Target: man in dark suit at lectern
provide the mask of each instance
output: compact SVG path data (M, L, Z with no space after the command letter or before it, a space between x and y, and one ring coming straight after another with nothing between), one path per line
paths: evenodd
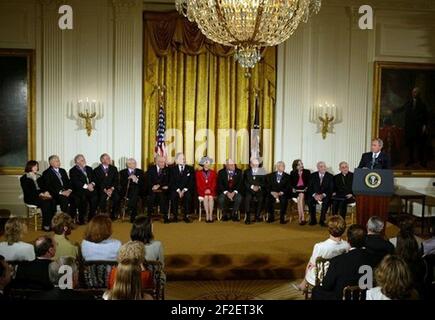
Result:
M390 169L391 167L390 159L387 153L382 151L383 143L382 139L377 138L372 140L371 145L371 152L364 153L361 158L358 168L379 169Z

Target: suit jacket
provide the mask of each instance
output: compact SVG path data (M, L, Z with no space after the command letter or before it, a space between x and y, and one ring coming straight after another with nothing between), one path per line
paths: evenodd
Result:
M109 165L107 175L104 171L103 165L100 164L99 166L94 169L94 177L96 185L96 187L99 192L103 192L104 189L108 189L114 187L116 191L117 190L119 189L119 176L117 168L115 166Z
M179 189L181 191L186 188L189 192L193 193L195 188L195 172L192 166L184 165L184 169L182 175L180 172L179 166L175 165L169 169L169 181L170 191L174 192Z
M232 179L233 180L232 184L232 188L230 185L230 182L227 169L225 168L218 171L218 194L222 194L225 190L231 192L236 191L241 194L243 190L243 174L241 170L237 168L234 171Z
M322 283L322 290L329 292L338 300L342 299L343 289L347 286L353 286L358 285L358 282L362 275L359 272L359 268L364 265L367 265L373 267L375 266L373 258L367 250L359 248L357 249L352 249L348 252L335 257L330 260L330 264Z
M205 190L209 189L211 193L211 194L208 195L215 196L216 196L217 182L217 176L215 171L210 169L208 175L208 179L205 179L205 176L203 172L205 170L200 170L196 171L196 182L197 192L198 196L204 197L205 193Z
M389 156L384 152L381 151L375 161L375 163L373 169L389 169L391 168L391 164ZM372 152L368 152L363 154L362 155L358 168L371 168L372 164L373 157L373 153Z
M393 244L389 241L384 239L382 236L378 235L367 235L366 240L366 248L367 250L374 258L375 265L378 265L387 254L394 254L395 249Z
M17 267L16 276L11 285L15 288L31 289L38 290L48 290L53 288L53 286L49 279L48 267L52 260L44 259L40 259L36 259L32 261L20 262Z
M317 170L316 172L312 173L310 179L309 185L308 188L308 193L311 197L314 194L326 194L326 197L329 198L331 197L333 190L333 182L334 178L333 175L328 172L325 172L322 182L322 184L320 184L320 180L319 173Z
M335 191L337 197L344 197L348 194L353 194L352 189L353 177L353 173L351 172L347 172L349 173L345 176L341 173L338 174L334 176L334 193Z
M82 193L86 191L83 187L85 184L89 184L93 182L95 183L95 179L93 169L89 166L85 166L86 175L76 166L75 166L70 169L69 173L73 192L78 193Z
M428 124L428 110L426 106L419 96L415 102L415 108L413 98L408 101L401 107L394 110L393 113L404 112L404 120L405 118L404 127L404 133L406 140L410 141L421 138L423 135L422 127Z
M168 169L167 167L163 168L160 175L158 175L156 165L150 166L146 174L146 192L149 194L153 193L152 188L153 186L158 184L160 185L160 189L165 186L169 186L169 174Z
M31 297L30 296L30 300L54 300L58 301L75 300L94 300L96 299L92 296L84 293L73 289L61 289L58 287L56 287L48 291L42 292L41 292Z
M299 175L297 170L292 170L290 173L290 183L291 189L295 188L296 190L299 179ZM305 188L307 188L309 184L311 174L309 169L303 169L302 175L302 179L304 183Z
M38 204L40 200L39 195L41 192L45 192L44 182L42 176L37 179L39 190L37 189L33 179L29 178L25 173L20 179L20 184L23 191L24 201L24 203L29 204L37 205Z
M133 174L138 178L138 182L136 183L135 183L131 181L129 185L129 193L134 190L136 190L142 196L145 192L145 175L144 171L138 168L136 168ZM126 195L128 182L129 173L129 169L127 168L125 169L124 169L119 172L120 180L121 194L123 198Z
M248 192L254 193L254 192L251 188L251 186L258 186L261 188L260 192L264 192L266 188L266 173L262 168L258 168L257 174L253 175L252 167L244 171L244 177L243 179L245 187L245 191Z
M280 181L278 184L277 176L277 172L272 172L266 176L266 180L267 190L268 193L273 192L283 192L287 195L290 191L290 175L285 172L282 173L282 176Z
M62 191L66 190L71 189L71 183L66 171L62 168L59 168L59 172L61 176L61 180L59 179L54 170L52 167L50 167L44 171L42 175L44 181L43 183L47 190L48 191L49 191L52 196L56 196L57 195Z

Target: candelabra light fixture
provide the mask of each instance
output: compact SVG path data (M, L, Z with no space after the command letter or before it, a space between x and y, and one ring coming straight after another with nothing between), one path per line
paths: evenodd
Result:
M78 103L78 116L82 119L84 120L84 124L86 131L87 135L90 136L92 132L93 129L94 131L93 124L93 119L95 119L97 115L96 105L96 101L95 100L89 101L89 98L86 98L86 101L79 100Z
M312 108L311 107L309 118L310 122L316 124L318 127L318 132L322 133L322 138L326 140L327 133L333 133L333 128L334 124L339 123L339 118L337 108L334 104L330 104L326 101L324 104L320 104Z
M175 5L178 12L197 24L202 33L209 39L223 45L235 47L235 58L243 68L253 68L261 59L260 48L277 45L288 39L293 33L301 22L307 22L311 14L320 12L321 0L203 0L175 0Z

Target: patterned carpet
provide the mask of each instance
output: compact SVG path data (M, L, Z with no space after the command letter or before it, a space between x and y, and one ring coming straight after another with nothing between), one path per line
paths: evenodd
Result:
M248 281L243 280L239 281L178 281L168 282L166 286L166 299L169 300L303 300L304 296L292 287L290 283L298 283L299 281L294 282L279 280L258 280Z

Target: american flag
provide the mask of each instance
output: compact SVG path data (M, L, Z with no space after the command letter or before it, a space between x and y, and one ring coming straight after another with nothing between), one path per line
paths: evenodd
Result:
M166 126L165 113L163 104L160 104L159 110L158 121L158 126L156 134L155 154L158 155L166 157L167 156L167 152L165 142L165 136Z
M258 96L256 96L255 99L255 104L254 119L253 126L251 130L251 157L259 158L261 157L260 146L260 120L259 107Z

